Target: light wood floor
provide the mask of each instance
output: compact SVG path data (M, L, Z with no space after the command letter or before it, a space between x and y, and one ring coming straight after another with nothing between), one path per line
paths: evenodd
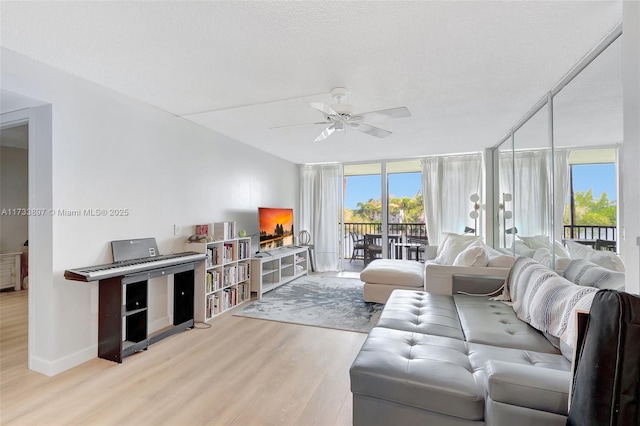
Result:
M352 403L348 370L365 338L364 334L238 317L226 314L211 321L212 328L189 330L170 337L150 346L149 350L126 358L122 364L96 359L51 378L27 369L27 291L0 293L0 425L198 425L202 424L261 425L348 425L352 423Z

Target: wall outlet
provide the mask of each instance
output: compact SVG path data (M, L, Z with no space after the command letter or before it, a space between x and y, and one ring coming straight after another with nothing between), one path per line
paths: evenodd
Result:
M181 225L175 224L174 225L174 235L180 235L182 234Z

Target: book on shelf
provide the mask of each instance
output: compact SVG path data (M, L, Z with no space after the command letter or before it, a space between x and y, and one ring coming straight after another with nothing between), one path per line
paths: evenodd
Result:
M210 267L213 266L213 254L211 249L207 249L206 252L206 267Z
M214 314L217 314L221 312L220 303L220 299L218 294L215 294L213 298L213 310Z
M213 237L217 240L228 240L236 238L236 222L215 222L213 225Z
M248 264L241 263L237 265L237 281L239 282L246 281L250 279L250 265Z
M216 302L217 295L212 294L207 296L206 311L206 318L210 318L217 313Z
M224 286L227 286L232 285L238 282L238 265L233 265L224 268L224 276L223 280L224 282Z
M206 290L208 293L221 289L221 275L219 270L213 270L207 271L206 278L207 276Z
M238 244L238 260L241 260L246 259L250 257L250 245L249 241L239 241Z
M238 293L239 303L241 303L245 301L246 299L246 291L247 287L246 283L240 283L238 286Z
M226 263L234 260L234 255L233 244L229 242L230 243L224 243L223 250L223 262Z

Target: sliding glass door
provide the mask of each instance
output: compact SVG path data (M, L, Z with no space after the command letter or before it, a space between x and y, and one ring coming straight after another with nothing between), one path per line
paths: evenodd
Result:
M349 269L360 270L374 258L382 257L382 225L383 221L382 200L382 163L367 163L365 164L344 165L343 203L343 263L348 262Z
M422 168L420 160L386 162L387 190L387 225L390 251L387 256L391 258L422 260L423 254L422 246L427 244L422 187Z
M421 241L426 241L421 183L421 165L419 160L403 161L351 164L344 166L343 215L343 264L347 269L358 270L365 266L371 261L378 258L395 258L408 257L418 259L421 253L418 249Z

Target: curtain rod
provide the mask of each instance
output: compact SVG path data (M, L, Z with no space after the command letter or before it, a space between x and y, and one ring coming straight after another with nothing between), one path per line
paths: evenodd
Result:
M600 43L590 51L555 85L551 89L551 95L554 96L558 93L578 75L622 34L622 22L619 22L603 39ZM492 147L497 148L512 136L512 133L518 130L540 110L547 104L548 95L546 93L525 115L521 120L520 119L499 142Z

